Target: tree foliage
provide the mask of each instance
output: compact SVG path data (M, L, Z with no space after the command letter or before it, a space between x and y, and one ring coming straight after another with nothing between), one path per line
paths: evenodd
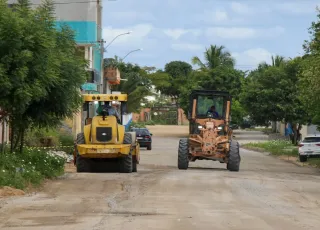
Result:
M112 91L119 91L128 94L128 103L127 101L128 108L128 112L137 112L141 107L141 103L145 102L145 97L152 95L152 91L151 80L147 76L147 71L143 69L139 66L128 63L120 62L117 57L111 58L105 59L105 67L109 67L113 66L119 69L121 75L121 79L126 79L119 82L121 83L112 87Z
M192 72L192 66L189 64L185 62L181 61L174 61L167 63L164 68L164 70L158 70L154 73L150 74L149 77L152 81L158 91L161 91L162 94L169 96L177 100L178 99L180 94L181 94L181 86L184 85L188 78Z
M298 122L301 123L305 123L305 119L307 118L306 113L302 110L300 101L298 97L298 88L297 90L298 79L297 75L299 70L300 59L298 58L278 65L264 66L251 72L247 78L241 96L241 102L246 109L253 120L260 125L266 125L270 121L281 121L285 120L287 122L294 123Z
M320 61L320 46L319 42L320 38L320 11L318 9L317 20L318 21L312 22L310 29L309 27L310 40L306 40L303 46L305 53L302 63L299 78L299 87L300 99L302 103L303 107L308 113L310 115L310 119L312 123L317 125L319 130L320 126L320 106L319 102L320 96L320 69L319 65Z
M28 0L19 0L14 12L8 7L6 1L0 0L0 83L2 87L0 90L0 105L2 109L6 111L10 119L11 125L13 131L11 136L15 143L21 142L22 147L24 131L31 126L46 127L51 127L57 125L61 119L71 116L79 107L81 102L80 87L85 81L86 74L85 69L87 64L84 58L76 55L77 51L76 44L74 38L74 32L65 25L58 29L56 28L53 3L48 0L33 11ZM12 151L14 146L12 143Z
M192 58L192 64L197 65L199 66L201 70L214 69L220 66L229 67L233 68L235 64L235 59L232 57L230 52L226 51L224 46L210 45L210 47L205 49L204 56L204 62L198 57L196 56Z

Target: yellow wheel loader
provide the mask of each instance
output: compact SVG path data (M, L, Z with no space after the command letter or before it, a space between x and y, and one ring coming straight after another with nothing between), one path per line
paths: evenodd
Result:
M240 163L241 159L239 151L239 143L233 139L232 130L229 126L230 122L231 98L228 92L208 90L194 90L190 96L190 110L188 111L189 127L189 137L187 138L180 139L178 153L178 168L181 170L186 170L189 166L189 162L193 162L197 160L209 160L218 161L221 163L226 163L227 169L230 171L239 171Z
M85 172L118 171L122 173L126 173L137 172L137 164L139 164L140 156L140 148L135 132L125 132L125 128L122 115L126 113L127 94L83 94L84 103L83 105L82 114L86 114L86 119L81 119L84 123L81 133L78 133L75 145L74 158L75 164L78 172ZM117 107L110 106L112 102L116 104ZM94 108L98 105L98 109ZM114 111L110 115L110 111Z

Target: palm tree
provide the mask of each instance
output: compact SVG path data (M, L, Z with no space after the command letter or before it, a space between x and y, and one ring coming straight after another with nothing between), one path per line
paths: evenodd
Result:
M279 67L285 64L286 62L285 58L283 56L277 55L275 57L273 56L271 57L272 61L272 66Z
M277 55L273 56L272 54L271 59L271 65L270 65L265 62L263 62L258 65L258 69L262 69L266 68L270 66L277 67L282 67L286 62L285 57L284 57L280 55Z
M205 63L202 62L199 57L196 56L192 58L192 64L197 65L203 70L210 69L214 69L222 65L232 67L234 67L235 63L235 60L228 51L224 51L225 47L224 46L210 45L210 46L204 53L204 55Z

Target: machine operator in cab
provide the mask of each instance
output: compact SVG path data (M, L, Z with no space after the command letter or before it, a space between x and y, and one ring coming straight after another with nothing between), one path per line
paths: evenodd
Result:
M99 116L102 116L103 114L103 110L106 110L107 111L109 115L107 116L115 116L117 120L118 123L120 123L120 116L118 112L114 107L110 105L110 102L104 102L104 105L100 105L96 111Z

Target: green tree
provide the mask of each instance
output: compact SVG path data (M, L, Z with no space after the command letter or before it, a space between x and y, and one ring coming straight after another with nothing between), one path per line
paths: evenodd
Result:
M116 56L114 59L108 58L110 59L105 60L105 67L109 67L113 66L118 68L120 72L122 80L119 85L114 85L112 88L113 91L119 91L128 94L128 112L135 112L139 111L141 107L141 103L145 103L146 101L145 97L153 95L151 91L152 90L151 81L148 77L146 70L142 69L139 65L133 65L129 63L119 62Z
M181 94L181 87L185 84L188 79L188 78L192 72L192 66L189 64L185 62L181 61L173 61L166 64L164 70L158 70L154 73L150 74L149 77L152 81L158 91L159 91L163 94L169 96L178 102L179 95Z
M298 57L280 65L270 66L266 68L260 68L250 73L245 82L240 101L253 120L260 125L267 125L269 121L283 121L291 123L294 128L295 133L293 143L296 144L297 140L297 134L298 124L301 125L306 123L308 119L307 113L303 110L301 102L299 99L298 88L298 74L300 70L301 62L301 58Z
M235 61L229 52L225 51L225 47L221 46L211 45L209 49L206 49L204 56L205 62L203 62L197 57L193 57L192 63L200 66L200 69L193 71L189 78L181 84L180 105L186 112L189 108L189 95L193 89L203 89L223 91L227 91L238 101L241 90L242 84L244 80L245 73L242 71L234 69Z
M11 141L11 152L20 144L20 151L22 151L23 145L23 139L25 130L30 127L51 127L59 124L59 120L71 116L80 107L81 99L79 88L85 81L86 72L85 71L86 63L83 57L81 58L75 55L77 51L76 44L74 40L74 33L68 27L64 26L57 30L55 22L53 5L51 1L47 1L34 10L32 9L28 0L19 0L14 12L8 7L6 1L0 0L0 82L3 87L0 91L0 102L1 108L7 112L12 130Z
M258 67L259 68L261 69L270 67L270 66L279 67L284 66L286 63L285 57L284 57L280 55L277 55L273 56L272 54L271 59L271 65L270 65L265 62L260 63Z
M318 126L318 129L320 129L320 107L319 103L320 87L320 69L319 65L320 61L320 46L319 42L320 38L320 12L317 7L317 21L312 22L311 26L309 29L310 39L305 41L303 46L305 53L302 63L299 78L299 87L300 99L304 108L310 116L310 122Z
M224 46L210 45L210 47L205 49L207 50L204 53L204 62L202 62L200 58L196 56L192 58L192 64L197 65L199 66L201 70L214 69L220 66L228 67L232 67L233 68L235 64L235 59L232 57L230 52L226 51Z

